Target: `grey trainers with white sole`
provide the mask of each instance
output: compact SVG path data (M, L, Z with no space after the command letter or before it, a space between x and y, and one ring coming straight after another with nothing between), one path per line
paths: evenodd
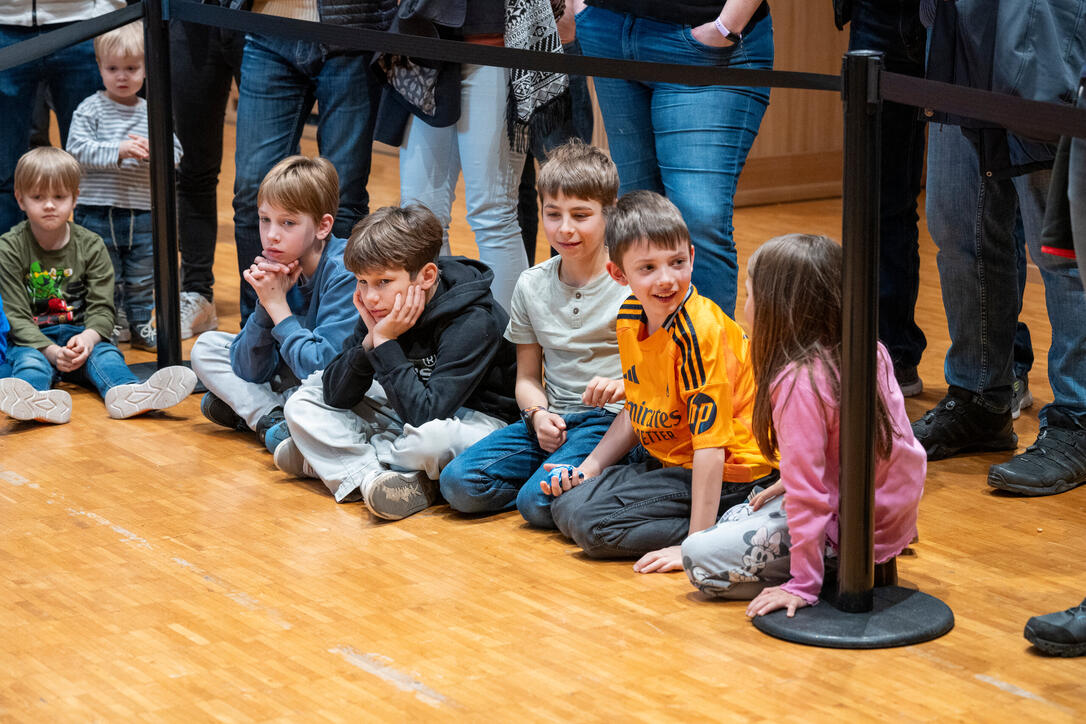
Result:
M320 479L303 455L291 437L286 437L280 441L273 451L273 462L280 471L302 478Z
M189 368L180 365L165 367L156 371L144 382L120 385L110 388L104 396L104 402L110 417L117 419L125 419L154 410L166 409L179 403L192 393L197 382L196 374Z
M12 377L0 379L0 411L16 420L27 421L32 420L45 423L60 424L69 422L72 408L71 397L66 391L55 389L39 391L23 379Z
M375 516L389 520L399 520L421 511L433 504L437 498L437 486L422 472L402 472L385 470L378 473L365 484L364 499L367 506Z

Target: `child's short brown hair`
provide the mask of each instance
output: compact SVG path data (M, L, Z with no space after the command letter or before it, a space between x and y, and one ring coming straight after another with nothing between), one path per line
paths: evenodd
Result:
M618 193L619 179L615 165L608 155L599 148L575 139L551 150L540 170L536 184L540 198L563 196L595 201L605 208L614 204Z
M135 21L98 36L94 40L94 49L96 60L100 65L104 57L136 58L144 58L144 33L142 21Z
M335 217L339 204L339 181L337 172L331 162L320 156L310 158L299 154L284 159L272 167L261 182L257 197L258 206L266 202L289 212L309 215L318 224L326 213Z
M64 190L74 196L78 195L81 173L81 166L74 157L64 150L50 146L43 146L28 151L18 160L14 174L14 191L21 195L43 190L48 191Z
M444 233L443 226L434 214L425 206L416 203L401 207L389 206L378 209L357 223L351 233L345 249L343 258L345 267L354 274L383 270L405 269L413 278L428 263L436 261L442 247Z
M672 249L691 244L689 232L680 212L672 202L660 194L644 190L628 192L618 200L615 206L607 211L605 234L605 241L611 261L621 268L624 254L634 244L646 242L650 247Z

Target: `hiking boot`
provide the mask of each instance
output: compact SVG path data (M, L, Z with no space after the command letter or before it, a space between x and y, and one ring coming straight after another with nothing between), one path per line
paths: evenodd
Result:
M994 465L990 468L987 480L989 486L1026 496L1041 496L1061 493L1086 483L1086 430L1076 427L1065 427L1049 424L1042 428L1035 442L1024 452L1004 463ZM1050 413L1050 417L1057 413Z
M1064 657L1080 656L1086 654L1086 599L1079 605L1063 611L1031 617L1025 626L1024 637L1045 654Z
M425 509L437 501L437 485L422 472L401 472L389 470L382 470L365 483L363 496L367 506L375 516L388 520L399 520Z
M14 419L24 421L32 420L45 423L60 424L66 423L70 420L72 406L70 394L65 391L57 389L42 391L37 390L29 383L19 378L9 377L0 380L0 411Z
M1016 377L1012 387L1012 401L1011 405L1012 419L1018 420L1022 409L1029 408L1033 405L1033 397L1028 385L1028 378L1024 375L1020 377Z
M995 413L984 404L983 398L959 388L951 387L947 395L935 407L924 414L922 418L912 423L914 435L924 448L929 460L938 460L962 453L1013 450L1017 448L1017 436L1014 432L1010 410Z
M104 402L110 417L117 419L129 418L149 411L169 408L179 403L192 393L197 381L195 373L189 368L178 365L165 367L156 371L145 382L120 385L111 388L105 393Z
M241 432L248 431L249 427L241 417L224 401L209 390L202 398L200 408L201 412L206 419L218 425Z
M181 339L188 339L202 332L217 329L218 321L216 309L213 303L198 292L180 292L180 331Z
M281 408L277 408L279 412L279 421L265 429L262 440L267 450L273 454L276 449L282 441L290 437L290 430L285 420L282 416L282 412Z
M157 351L157 337L156 330L152 326L150 321L144 323L134 325L130 327L131 336L130 343L131 348L154 352Z
M304 457L291 437L287 437L276 447L273 453L273 461L276 467L281 471L297 477L319 479L319 477Z
M912 397L920 395L923 391L923 384L918 374L916 366L900 366L894 365L894 374L904 397Z

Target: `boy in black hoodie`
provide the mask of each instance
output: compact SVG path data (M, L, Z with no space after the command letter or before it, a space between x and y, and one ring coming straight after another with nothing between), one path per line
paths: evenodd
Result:
M518 408L514 398L515 350L501 335L509 319L489 291L493 274L484 263L460 257L437 258L443 239L443 226L429 210L419 205L381 208L355 226L344 252L344 263L358 281L353 300L360 317L353 334L323 372L312 374L288 401L284 412L291 435L275 448L275 465L285 472L321 479L340 503L361 497L375 516L392 520L404 518L433 504L440 470L456 455L491 432L518 418Z

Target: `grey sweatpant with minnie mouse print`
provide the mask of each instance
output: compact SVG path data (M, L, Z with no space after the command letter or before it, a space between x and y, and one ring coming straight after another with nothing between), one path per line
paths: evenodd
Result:
M708 596L732 599L749 599L755 597L763 588L784 583L790 578L789 535L783 504L784 496L777 496L755 511L747 501L728 509L713 527L690 535L682 544L682 559L684 568L692 584Z

